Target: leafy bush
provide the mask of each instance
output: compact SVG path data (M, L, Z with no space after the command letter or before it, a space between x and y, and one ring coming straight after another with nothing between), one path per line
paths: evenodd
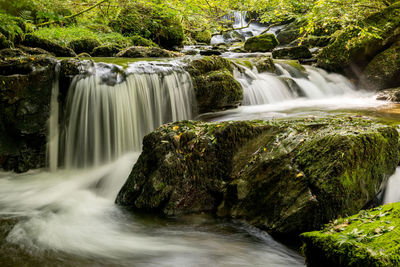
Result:
M6 38L12 42L21 42L23 39L26 28L25 24L22 19L3 13L0 13L0 33L2 33Z

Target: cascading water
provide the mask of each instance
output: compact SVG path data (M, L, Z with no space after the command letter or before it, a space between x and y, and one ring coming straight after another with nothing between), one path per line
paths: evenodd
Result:
M242 66L234 71L234 78L239 81L243 88L243 105L248 106L252 105L273 104L301 97L308 99L315 99L326 98L332 96L342 95L355 92L354 86L343 76L334 73L330 74L321 69L308 66L304 66L302 71L288 65L282 64L275 64L276 69L279 71L279 75L267 72L259 73L256 68L252 69Z
M76 77L68 96L66 133L65 138L65 167L67 168L95 166L115 160L127 152L140 151L142 139L145 135L164 123L192 118L193 88L189 74L179 67L172 64L158 64L143 62L132 65L124 72L116 66L101 64L96 65L94 74L83 78Z

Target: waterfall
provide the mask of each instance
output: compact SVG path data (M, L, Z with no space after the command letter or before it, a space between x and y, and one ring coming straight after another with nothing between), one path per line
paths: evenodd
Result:
M341 75L327 72L321 69L308 66L304 66L304 70L299 70L286 64L274 64L280 75L267 72L259 73L255 67L251 69L246 67L242 66L234 71L234 77L243 86L243 106L256 105L276 103L285 101L300 97L311 99L319 99L331 96L336 96L354 92L355 89L351 82Z
M47 160L49 167L51 171L55 171L57 168L58 160L59 138L59 104L58 100L59 92L59 76L60 64L57 64L55 71L56 75L54 80L51 94L49 126L48 127L49 130L47 146Z
M69 89L66 108L66 115L63 138L63 148L58 151L64 157L62 165L67 169L74 168L84 168L114 161L126 153L134 151L140 151L143 137L164 123L192 118L193 88L190 75L181 68L173 64L143 62L139 62L130 66L126 71L114 65L101 63L95 64L93 73L85 77L76 76Z

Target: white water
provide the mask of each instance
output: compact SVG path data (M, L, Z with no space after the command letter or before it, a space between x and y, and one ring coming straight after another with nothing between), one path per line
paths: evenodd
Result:
M328 73L322 69L306 66L304 72L299 71L292 67L287 65L276 64L276 68L280 71L281 75L265 72L259 74L255 67L252 69L242 66L234 71L234 77L243 86L243 100L242 104L245 106L269 104L276 104L281 102L288 101L301 97L308 99L321 99L352 94L356 94L354 86L342 75L332 73ZM287 81L292 82L291 86Z
M152 63L142 62L134 64L122 75L102 66L97 66L94 74L74 82L68 96L68 122L66 126L65 141L65 151L60 151L64 156L64 165L67 169L79 167L97 166L102 163L114 161L126 153L132 151L140 151L143 137L164 123L192 118L193 88L189 74L178 67L173 65L156 65ZM108 84L115 79L116 83Z
M386 186L386 188L384 198L384 203L390 203L399 202L400 200L400 189L399 191L400 185L400 168L397 168L395 173L390 177Z
M251 37L252 36L256 36L260 34L268 28L255 22L253 22L246 28L235 31L246 38L247 39ZM246 11L241 12L239 11L234 11L232 15L234 16L233 28L241 28L247 26L248 22L246 19ZM227 39L220 35L213 36L211 40L211 44L226 43L231 43L231 42L234 37L231 32L231 37ZM271 29L267 32L270 33L274 33L281 27L277 26L279 27L271 27Z

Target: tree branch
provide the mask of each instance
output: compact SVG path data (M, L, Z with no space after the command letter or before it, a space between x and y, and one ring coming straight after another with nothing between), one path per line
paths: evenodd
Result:
M100 5L109 0L101 0L101 1L92 6L89 7L75 14L68 16L64 17L63 20L64 20L68 19L73 18L91 10L92 9ZM41 27L53 24L61 21L49 21L47 22L36 25L37 27Z

